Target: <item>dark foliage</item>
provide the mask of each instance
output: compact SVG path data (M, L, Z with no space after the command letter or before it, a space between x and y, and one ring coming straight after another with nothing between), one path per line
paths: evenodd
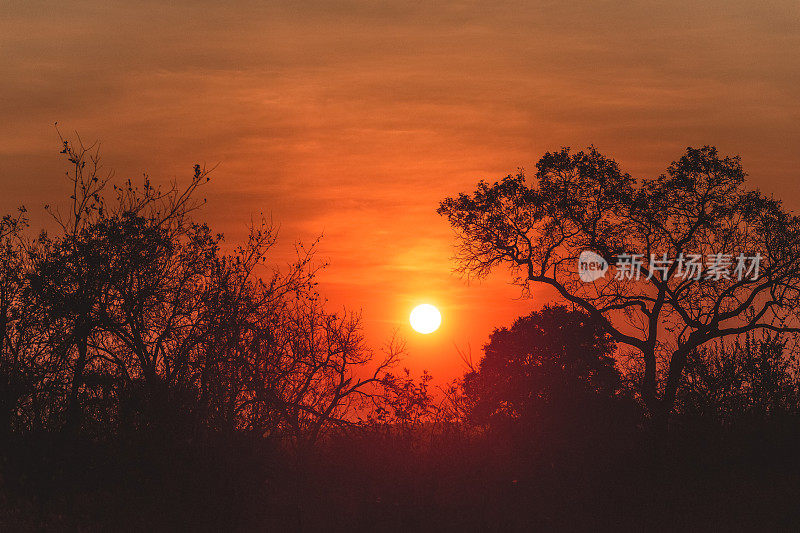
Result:
M509 328L496 329L484 349L485 355L478 368L465 374L463 386L468 408L468 419L472 424L486 425L494 429L512 430L525 440L546 435L549 442L589 438L612 429L619 432L626 423L629 429L636 424L636 404L623 386L623 380L613 358L615 344L601 324L580 310L569 310L563 307L546 307L540 311L519 319Z
M395 338L376 354L364 344L359 314L328 311L316 290L314 248L298 245L296 260L280 270L269 261L277 236L268 220L254 224L245 243L227 253L223 237L193 218L196 192L208 179L208 172L196 165L185 188L158 189L145 177L141 187L103 175L96 150L64 141L62 152L69 162L70 201L50 211L58 230L29 238L25 210L0 220L0 530L455 530L756 529L797 528L800 491L800 391L791 313L796 284L796 259L788 250L798 223L775 202L739 190L744 178L737 158L719 158L714 149L691 150L662 177L638 184L596 151L547 154L539 164L539 188L528 187L521 175L444 202L441 209L462 234L465 268L480 274L509 259L522 270L524 281L543 281L557 287L572 306L548 306L493 332L478 366L447 386L393 368L405 347ZM571 293L569 282L553 277L576 245L607 253L651 237L667 242L672 234L704 247L746 243L769 251L770 287L728 285L720 291L704 283L674 289L663 279L638 292L595 292L599 300ZM641 310L652 319L639 330L648 344L610 326L606 310L631 315ZM658 318L686 319L696 333L680 332L671 351L658 335L677 325ZM673 415L670 428L649 424L660 406L669 406ZM739 328L725 323L739 306L728 298L744 296ZM779 311L784 322L765 322L760 305ZM657 221L649 204L670 213ZM645 348L631 358L624 346ZM725 226L735 214L743 227Z
M800 218L786 211L779 201L744 188L745 175L738 157L722 157L714 147L690 148L658 178L636 180L595 149L574 152L567 148L543 156L538 163L535 181L520 173L492 184L481 181L474 192L445 199L437 210L452 224L459 241L459 270L466 275L483 276L499 265L511 267L515 281L526 290L537 284L552 288L565 300L604 324L607 332L630 352L641 368L634 383L651 417L665 428L690 354L711 342L751 332L800 333L796 312L800 301ZM758 275L728 276L678 275L682 256L738 258L738 254L761 257ZM645 257L627 280L614 274L583 283L576 267L580 254L588 250L600 256L611 266L620 255ZM666 262L659 270L649 262L654 256Z

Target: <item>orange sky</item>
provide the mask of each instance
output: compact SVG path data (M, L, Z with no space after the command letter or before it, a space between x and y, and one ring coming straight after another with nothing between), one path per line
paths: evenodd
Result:
M324 233L320 256L331 262L322 288L333 304L363 309L369 341L379 345L397 327L410 344L407 365L445 379L457 375L460 363L453 346L471 345L476 356L491 329L544 303L546 294L533 301L514 301L520 292L502 277L471 287L450 274L453 236L434 210L442 197L470 189L479 178L497 179L522 167L533 169L543 151L592 143L637 176L660 173L688 145L716 144L724 153L740 153L753 185L784 200L792 210L800 206L800 189L795 185L800 164L800 5L796 1L574 2L384 2L172 2L169 8L154 2L47 2L10 0L0 5L0 173L3 213L23 202L41 224L41 205L62 198L65 192L54 121L67 133L76 130L86 139L102 139L105 162L121 177L138 176L146 169L157 181L188 176L193 162L220 163L205 194L209 203L202 216L234 242L243 237L251 214L270 213L280 225L283 244ZM442 330L426 338L411 331L406 319L414 303L431 302L443 310Z

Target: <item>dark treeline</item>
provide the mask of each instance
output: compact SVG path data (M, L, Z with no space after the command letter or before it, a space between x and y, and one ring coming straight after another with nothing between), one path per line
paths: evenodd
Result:
M24 209L0 223L0 469L0 524L4 529L413 530L509 530L583 528L780 527L797 523L800 491L800 380L791 328L750 328L678 349L682 364L668 410L662 398L672 385L669 358L658 357L656 389L648 390L650 362L627 349L598 310L566 297L569 306L548 306L495 331L475 364L465 353L465 376L443 387L425 373L418 378L398 368L404 345L394 339L378 352L365 345L358 313L328 310L316 289L315 247L296 246L296 260L280 269L270 261L277 234L268 220L253 225L245 244L225 253L222 236L193 217L209 172L197 165L187 185L158 188L145 177L140 186L103 173L96 149L64 140L62 153L68 162L69 201L47 209L55 223L51 232L31 233ZM502 228L504 200L540 202L509 178L492 191L483 183L482 206L464 196L441 205L455 227L474 233L487 213L494 228ZM482 270L500 260L490 256Z

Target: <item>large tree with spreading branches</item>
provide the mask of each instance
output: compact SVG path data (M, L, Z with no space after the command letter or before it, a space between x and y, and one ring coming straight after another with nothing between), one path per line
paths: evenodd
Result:
M528 180L522 172L492 184L481 181L474 192L444 199L438 210L456 230L458 242L458 269L465 275L483 277L499 265L509 266L515 279L527 292L534 283L552 287L562 299L595 317L638 364L637 390L653 419L666 426L688 358L702 346L717 339L749 332L795 333L800 331L797 315L800 293L800 218L785 210L779 201L744 187L745 177L739 157L722 157L714 147L690 148L659 177L637 180L594 148L575 152L567 148L546 154L539 160L534 180ZM610 265L606 274L588 282L580 277L578 260L587 250Z

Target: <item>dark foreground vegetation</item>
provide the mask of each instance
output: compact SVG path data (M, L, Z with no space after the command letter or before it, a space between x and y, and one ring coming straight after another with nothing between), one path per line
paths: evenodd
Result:
M773 201L739 189L744 179L737 159L720 159L712 148L690 151L661 178L639 185L596 152L547 154L540 162L536 188L528 188L522 175L443 202L441 210L460 233L464 272L482 275L498 264L510 263L524 289L534 282L556 287L568 305L548 306L495 331L479 359L460 380L444 385L397 368L404 348L396 339L375 353L363 342L359 315L329 311L316 291L314 248L298 246L296 261L279 270L268 261L276 235L269 223L255 224L246 243L229 253L221 237L193 219L196 191L209 177L198 165L187 188L155 189L145 177L141 187L103 175L95 151L64 141L71 195L67 203L51 209L57 230L31 237L23 210L2 220L0 265L0 530L425 530L648 529L793 529L800 521L800 380L795 355L798 221ZM600 292L574 281L575 271L559 271L585 246L609 259L619 251L655 248L660 243L670 254L741 247L764 254L763 280L673 280L667 272L626 287L609 279Z

